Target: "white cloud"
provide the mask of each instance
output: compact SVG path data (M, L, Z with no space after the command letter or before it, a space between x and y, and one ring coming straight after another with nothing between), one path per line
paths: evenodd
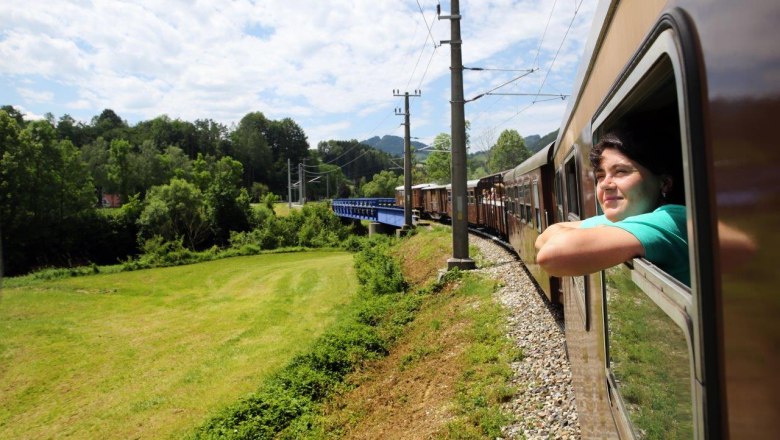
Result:
M95 115L110 107L130 122L162 115L190 120L207 117L225 123L236 122L249 111L261 111L271 118L293 117L306 131L312 144L330 137L342 139L388 134L371 130L397 130L398 116L386 117L398 103L391 90L423 88L423 97L416 99L413 126L420 131L412 135L430 138L449 129L449 45L434 49L416 1L334 0L302 4L288 0L171 2L137 1L132 3L98 0L91 2L34 1L0 3L0 74L2 89L31 77L39 89L27 86L16 93L23 99L44 104L35 111L71 112ZM537 91L574 12L570 4L558 4L551 17L551 2L495 0L468 0L461 4L464 64L486 67L527 68L533 63L547 20L551 18L537 63L543 70L519 83L513 90ZM569 89L596 0L587 0L575 24L545 83L545 89ZM483 92L507 79L506 74L464 74L466 95ZM433 1L420 1L435 42L449 39L449 20L435 20ZM67 98L56 102L61 93L52 93L53 87L68 89ZM494 110L497 115L510 112L511 105ZM0 94L5 101L16 99L11 95ZM486 125L501 118L483 118ZM524 134L537 133L531 125ZM482 128L481 123L473 126L472 133ZM527 119L546 121L542 115Z

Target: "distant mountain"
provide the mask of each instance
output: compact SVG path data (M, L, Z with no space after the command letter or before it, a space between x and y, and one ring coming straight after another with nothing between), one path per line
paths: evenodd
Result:
M386 135L381 138L377 136L371 138L360 142L361 143L367 145L396 156L402 156L404 151L404 140L402 137L390 135ZM411 141L411 144L414 148L419 149L427 146L426 144L416 141Z
M543 137L541 137L538 135L532 135L524 138L526 146L529 150L533 153L537 152L547 145L552 142L556 139L558 134L558 130L549 133Z

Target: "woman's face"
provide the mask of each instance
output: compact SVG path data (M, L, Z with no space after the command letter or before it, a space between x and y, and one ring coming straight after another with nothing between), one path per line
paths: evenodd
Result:
M597 197L605 215L610 221L617 222L628 217L653 211L659 204L662 185L662 180L640 164L630 159L615 148L606 148L601 155L601 162L595 173L597 184Z

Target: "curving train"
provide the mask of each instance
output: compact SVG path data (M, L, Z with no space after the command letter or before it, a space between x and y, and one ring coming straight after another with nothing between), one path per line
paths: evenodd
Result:
M503 237L517 252L550 301L563 304L567 345L583 437L589 438L774 438L780 429L780 275L780 149L773 129L780 115L780 48L775 31L780 19L780 4L774 0L729 1L725 0L631 1L604 1L598 7L575 88L556 140L512 170L468 182L468 223ZM682 165L688 226L691 285L686 286L640 257L607 270L580 277L552 277L536 263L534 241L552 223L584 219L598 214L593 173L587 164L588 152L604 133L628 120L647 128L663 130L675 154L668 156ZM424 216L446 220L452 211L450 186L425 184L413 186L412 208Z

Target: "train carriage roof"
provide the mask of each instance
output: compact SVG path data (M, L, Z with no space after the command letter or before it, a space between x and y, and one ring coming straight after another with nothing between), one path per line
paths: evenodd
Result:
M506 172L503 177L504 182L508 182L520 177L532 170L537 169L551 162L551 156L554 149L555 142L551 142L525 161L513 169Z

